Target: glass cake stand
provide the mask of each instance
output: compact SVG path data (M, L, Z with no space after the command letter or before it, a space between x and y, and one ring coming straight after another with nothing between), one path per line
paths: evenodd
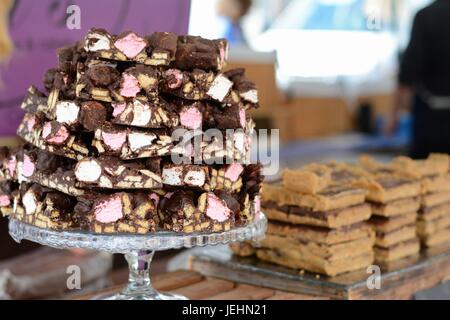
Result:
M97 234L81 231L57 231L40 228L11 218L9 222L9 233L16 242L26 239L44 245L60 249L79 248L91 249L101 251L124 254L129 266L129 277L128 284L121 292L111 295L94 297L94 299L115 300L187 300L185 296L158 292L152 286L149 271L154 252L163 250L222 244L239 241L250 240L258 241L263 238L267 227L267 218L261 213L257 219L247 226L235 228L224 232L196 233L155 232L143 235L135 234Z

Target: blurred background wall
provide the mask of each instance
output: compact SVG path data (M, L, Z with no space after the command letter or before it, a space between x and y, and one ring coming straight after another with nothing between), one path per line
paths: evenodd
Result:
M0 135L7 136L13 136L17 127L22 114L18 108L29 86L33 84L41 88L43 73L49 68L54 66L56 62L55 49L81 39L88 29L94 27L105 28L114 33L119 33L130 29L142 34L146 34L156 31L171 31L179 33L187 33L190 0L154 0L150 1L110 0L14 0L0 0L0 37L5 45L0 47L0 120ZM65 23L69 14L66 9L71 5L79 5L81 29L69 29ZM13 46L13 54L11 55L11 46L6 46L10 41Z
M245 41L236 41L231 52L231 65L247 66L249 72L259 85L263 103L257 116L261 124L281 129L281 135L284 141L327 136L356 131L374 134L379 133L392 103L392 95L396 80L399 56L408 43L412 20L418 10L432 1L428 0L254 0L245 15L237 23L228 9L224 11L224 3L238 5L249 1L193 0L190 14L189 33L214 38L230 34L230 25L239 24Z

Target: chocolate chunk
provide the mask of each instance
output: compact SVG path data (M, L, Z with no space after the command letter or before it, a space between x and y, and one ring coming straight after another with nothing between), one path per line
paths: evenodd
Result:
M220 42L212 40L209 40L194 36L179 36L176 54L176 64L178 68L190 70L197 68L207 70L220 70L225 58L225 47L220 47L227 42Z
M61 167L61 158L55 156L50 153L43 151L38 151L37 153L37 157L35 165L36 165L36 170L48 173L56 171L56 170L60 165Z
M262 174L262 167L260 163L256 164L250 164L244 167L243 179L244 183L243 192L250 195L250 199L252 199L259 194L264 177Z
M149 158L145 160L145 168L151 171L156 173L160 173L161 171L161 158L157 157L152 157L154 158Z
M100 127L106 121L107 115L107 111L104 105L98 102L90 101L85 103L81 106L80 117L80 122L84 128L90 131L94 131Z
M50 68L52 69L49 69L45 72L43 80L44 84L44 86L49 93L53 87L53 85L57 71L55 68Z
M65 126L55 121L49 121L44 124L42 131L42 136L45 141L50 144L58 145L62 145L63 144L67 141L70 136L69 132Z
M93 66L87 69L86 76L91 80L94 85L99 86L105 87L108 86L119 79L120 75L118 71L114 68L110 66L104 65L99 65L97 66Z
M149 52L151 48L151 52L148 53L153 58L157 58L156 54L166 52L169 54L169 61L174 60L176 52L177 46L178 37L175 33L167 32L154 32L148 39L149 45L150 43Z
M226 203L227 207L235 214L239 214L241 206L240 205L239 201L233 196L229 193L225 191L219 190L215 191L215 194Z
M86 58L84 53L79 49L79 43L75 43L75 44L61 48L57 49L58 63L58 69L70 75L75 75L76 71L76 66L78 62L84 62Z
M213 116L216 123L217 128L222 129L233 129L242 127L240 115L240 108L237 104L226 108L221 109L217 108L214 108Z
M72 213L74 208L74 198L58 192L49 192L46 196L45 201L49 204L51 203L52 207L57 210L63 212L68 213Z
M173 214L177 215L182 211L184 207L190 206L194 206L193 198L194 200L195 196L192 191L177 190L169 198L163 197L160 202L161 209L171 215Z

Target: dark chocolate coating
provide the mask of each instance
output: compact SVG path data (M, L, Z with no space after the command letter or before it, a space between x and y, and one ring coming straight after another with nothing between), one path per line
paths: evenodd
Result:
M88 101L81 106L80 115L80 122L84 128L90 131L94 131L102 125L106 121L107 117L107 111L105 106L98 102L94 101Z
M93 66L87 69L86 76L91 80L94 85L104 87L108 86L119 79L120 75L120 73L114 68L110 66L104 65L100 65L96 66Z
M194 201L195 196L194 192L190 191L182 190L177 190L172 194L170 198L163 197L160 202L160 208L164 211L171 215L173 214L177 214L182 211L184 207L188 205L195 206Z

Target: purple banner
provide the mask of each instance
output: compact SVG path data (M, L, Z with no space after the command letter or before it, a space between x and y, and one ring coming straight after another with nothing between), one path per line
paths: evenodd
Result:
M9 31L15 47L12 58L7 63L3 62L0 66L0 136L13 136L23 114L19 107L28 87L32 84L42 89L42 79L45 71L56 65L56 58L55 49L81 39L90 27L102 27L115 34L128 30L132 30L142 35L157 31L170 31L182 34L187 33L190 0L94 0L16 0L11 10L10 15ZM80 9L81 29L70 30L66 25L66 19L72 15L65 12L70 5L78 5Z

